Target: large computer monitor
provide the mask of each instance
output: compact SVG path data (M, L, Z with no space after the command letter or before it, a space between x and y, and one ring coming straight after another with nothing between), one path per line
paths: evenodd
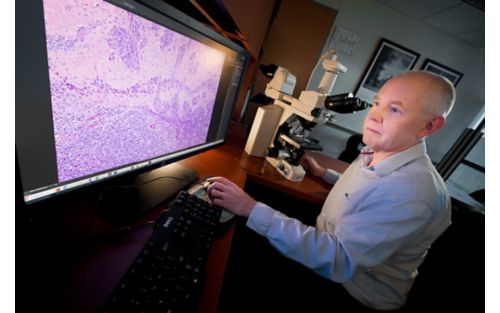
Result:
M144 172L214 147L223 143L240 86L248 55L241 47L162 1L96 0L63 1L55 0L16 2L16 156L22 183L24 201L29 204L62 193L132 173Z

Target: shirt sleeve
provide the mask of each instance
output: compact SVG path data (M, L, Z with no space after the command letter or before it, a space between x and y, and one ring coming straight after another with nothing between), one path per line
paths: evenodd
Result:
M340 173L335 171L331 169L326 169L325 173L322 178L323 180L332 185L334 185L338 179L341 175Z
M268 239L271 244L281 253L313 270L322 276L337 282L344 282L350 279L356 272L379 264L389 257L403 244L415 237L428 222L431 214L430 208L421 201L398 199L388 199L382 196L364 200L357 211L344 217L332 232L320 231L314 227L306 225L277 211L262 203L257 203L251 213L247 222L247 226Z
M350 270L330 272L332 267L349 269L349 260L338 245L339 243L334 234L319 231L314 227L306 225L277 211L262 203L258 202L253 209L247 221L247 226L268 239L271 245L284 255L300 263L326 277L335 281L344 281L350 278Z

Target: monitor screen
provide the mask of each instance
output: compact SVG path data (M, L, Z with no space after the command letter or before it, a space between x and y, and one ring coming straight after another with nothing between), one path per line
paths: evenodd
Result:
M29 203L113 177L166 164L223 143L239 88L247 57L245 50L200 24L161 1L117 1L83 0L68 2L45 0L26 3L24 8L16 8L16 152L25 202Z

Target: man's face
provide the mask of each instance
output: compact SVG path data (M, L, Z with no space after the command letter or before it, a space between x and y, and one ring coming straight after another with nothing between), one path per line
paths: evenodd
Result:
M375 152L394 153L407 149L420 141L424 136L424 131L427 122L430 118L424 100L428 86L425 80L419 78L399 77L388 81L380 90L374 98L373 105L369 111L364 121L363 138L364 143L371 147Z

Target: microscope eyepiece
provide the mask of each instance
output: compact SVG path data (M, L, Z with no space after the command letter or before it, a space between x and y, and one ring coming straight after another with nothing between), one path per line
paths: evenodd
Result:
M327 97L325 101L325 108L333 111L339 113L352 113L358 111L363 110L369 107L369 103L356 97L353 97L351 93L345 93L343 94L335 95Z

